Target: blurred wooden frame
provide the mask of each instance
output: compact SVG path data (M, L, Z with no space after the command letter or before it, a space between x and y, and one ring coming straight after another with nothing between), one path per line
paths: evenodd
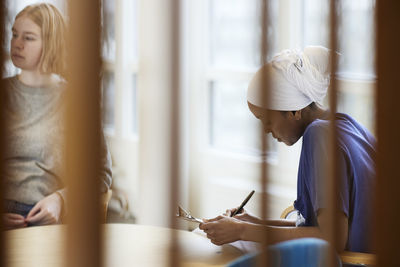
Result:
M359 264L371 266L376 266L376 256L375 254L363 253L346 251L342 251L339 255L343 263L354 264ZM280 219L286 219L292 212L296 211L293 205L292 205L288 207L281 213Z

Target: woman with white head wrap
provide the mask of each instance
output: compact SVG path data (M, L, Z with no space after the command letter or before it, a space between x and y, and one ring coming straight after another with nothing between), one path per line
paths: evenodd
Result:
M329 64L330 52L325 47L312 46L305 48L304 52L299 52L295 50L285 50L274 57L271 62L262 67L256 74L252 80L248 89L247 101L256 106L272 110L287 111L292 111L299 110L314 102L321 104L327 92L330 77ZM270 78L269 82L272 89L269 95L269 99L262 99L262 95L266 95L263 85L263 74Z
M262 121L265 133L271 133L275 139L291 146L303 136L303 141L298 173L297 189L297 199L293 204L299 212L299 219L297 223L277 220L264 221L244 211L232 218L228 216L236 209L228 210L226 216L219 216L200 225L212 242L218 245L238 240L262 241L262 231L269 231L269 241L276 242L302 237L322 237L322 231L327 221L325 209L323 180L326 174L325 160L329 158L328 143L329 129L328 112L321 107L330 82L330 51L326 48L318 46L305 47L303 52L295 50L285 50L277 55L257 72L250 83L247 95L248 106L255 117ZM340 231L337 249L340 251L344 249L359 252L371 252L371 224L372 208L371 197L375 174L373 159L375 155L375 139L365 128L348 115L336 112L335 117L339 150L338 166L339 194L339 209L337 215ZM265 93L265 76L268 80L269 92ZM312 227L294 227L299 225Z
M329 65L330 51L326 48L318 46L309 46L302 52L295 50L285 50L274 57L272 61L262 67L255 75L251 81L248 89L247 98L248 104L250 109L256 117L263 121L266 132L271 132L274 138L289 145L296 143L309 123L317 118L328 118L328 113L320 107L329 87L330 75ZM271 89L267 97L267 92L265 92L264 77L269 77L268 84ZM283 113L279 111L294 111L289 113Z

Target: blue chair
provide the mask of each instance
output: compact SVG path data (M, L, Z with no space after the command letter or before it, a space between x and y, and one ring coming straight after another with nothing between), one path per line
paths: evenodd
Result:
M268 248L268 261L270 267L320 267L329 266L328 261L329 263L328 252L329 246L327 242L323 240L315 238L302 238L283 242L273 245ZM251 254L248 254L241 257L229 264L228 267L248 267L257 266L257 261L260 257L259 253L255 253ZM338 256L336 266L342 266Z

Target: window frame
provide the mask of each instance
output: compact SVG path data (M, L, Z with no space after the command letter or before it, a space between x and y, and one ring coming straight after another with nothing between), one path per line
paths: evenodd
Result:
M186 32L190 60L188 64L189 70L189 112L191 119L189 125L190 132L189 139L190 149L189 170L189 177L191 185L189 195L195 196L191 200L191 210L202 216L214 216L220 213L221 205L228 208L238 204L233 201L218 201L217 189L225 195L235 195L243 191L248 192L254 189L260 194L260 182L261 158L257 156L218 149L209 145L208 136L210 129L209 117L210 107L209 84L216 79L233 78L240 80L249 81L257 69L219 69L208 65L210 39L207 32L209 28L208 14L209 10L208 1L199 0L187 3L188 20L187 24L190 31ZM270 188L268 192L279 204L270 207L273 215L277 215L280 209L291 204L296 195L296 178L301 141L289 149L278 143L275 155L268 157L270 180ZM293 39L280 37L277 41L278 49L287 45ZM289 6L279 7L279 15L285 12L289 13L294 11L290 6L290 1L286 1ZM279 29L284 28L293 31L287 23L278 25ZM259 211L258 201L254 201L254 212ZM289 159L291 165L286 161L279 160L282 158ZM286 175L278 177L285 169ZM219 203L218 208L211 203Z

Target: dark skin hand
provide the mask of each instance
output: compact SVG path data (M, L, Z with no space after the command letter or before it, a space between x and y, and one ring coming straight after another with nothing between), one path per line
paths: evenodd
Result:
M242 211L233 217L242 221L251 222L251 223L268 225L277 226L295 226L295 221L291 220L282 219L268 220L263 220L252 214L243 208ZM238 208L234 208L232 209L228 209L223 215L230 217L236 210Z
M274 223L280 220L264 221L268 224L250 222L245 220L240 220L237 216L233 217L222 215L212 219L204 220L204 223L200 224L199 228L205 232L213 244L220 245L240 240L262 242L266 232L268 234L268 243L273 244L284 241L298 238L307 237L325 238L325 233L327 229L328 222L326 213L322 209L318 215L318 219L319 227L294 227L293 222L289 222L289 226L275 225L269 224L269 222ZM337 222L339 226L339 240L336 248L339 252L344 250L347 241L348 231L348 220L344 213L338 211L337 218ZM245 213L241 215L244 218L253 218ZM257 218L260 222L264 222L262 220Z

